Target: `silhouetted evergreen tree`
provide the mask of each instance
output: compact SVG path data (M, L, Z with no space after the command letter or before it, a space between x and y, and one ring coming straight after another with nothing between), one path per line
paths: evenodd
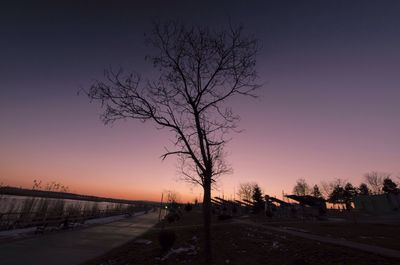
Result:
M343 193L343 200L346 206L347 211L348 210L352 209L352 205L351 204L354 200L355 195L356 197L357 191L353 186L351 183L347 183L345 186Z
M368 184L362 183L361 183L358 189L359 193L357 194L362 195L369 195L370 193L370 191L367 185Z
M318 185L314 185L313 190L311 194L313 196L317 198L322 198L322 195L319 189Z
M399 193L399 189L397 188L397 184L393 182L393 180L388 177L383 180L383 186L382 191L386 193L395 193L395 194Z
M336 185L333 189L330 195L329 196L328 201L335 204L339 203L343 203L344 201L344 188L342 186L338 185Z
M255 184L253 190L252 198L254 203L254 212L256 213L258 212L264 208L264 201L261 189L257 184Z

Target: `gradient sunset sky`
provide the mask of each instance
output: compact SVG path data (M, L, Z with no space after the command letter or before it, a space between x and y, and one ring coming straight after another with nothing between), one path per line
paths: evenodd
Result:
M247 33L254 35L262 44L258 60L259 83L263 84L258 99L236 98L231 107L242 117L239 126L244 132L234 135L227 148L229 154L227 158L234 170L233 174L223 176L214 195L230 195L241 182L256 181L266 193L280 197L283 190L290 193L297 178L305 178L311 185L341 177L358 185L366 172L374 170L392 173L395 177L400 175L400 1L217 1L148 1L71 1L38 2L26 4L0 5L0 184L31 187L34 179L60 182L77 193L133 199L159 200L162 191L175 190L186 200L199 197L201 190L179 180L173 157L161 162L160 156L172 138L168 131L158 130L152 124L126 120L107 127L99 119L100 107L82 95L76 95L79 88L86 88L96 79L101 79L105 68L111 66L134 70L145 75L151 72L151 65L145 62L144 56L152 51L144 43L144 34L150 30L152 21L173 19L212 27L242 23Z

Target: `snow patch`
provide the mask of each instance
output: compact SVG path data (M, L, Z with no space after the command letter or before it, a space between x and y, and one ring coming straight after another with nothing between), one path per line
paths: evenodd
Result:
M196 255L197 253L196 247L193 245L189 245L191 246L184 248L185 247L176 248L178 249L171 248L171 250L165 255L161 259L161 261L163 261L167 259L172 255L174 254L178 254L186 252L189 252L188 255Z

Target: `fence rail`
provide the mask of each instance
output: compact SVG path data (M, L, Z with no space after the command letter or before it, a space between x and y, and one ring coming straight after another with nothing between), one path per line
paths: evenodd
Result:
M136 212L149 210L149 207L144 206L142 207L138 207L126 209L114 210L85 210L72 213L67 213L65 212L61 213L47 212L44 214L40 212L18 212L0 213L0 231L5 230L34 227L39 227L43 228L50 227L66 228L76 224L83 224L86 220L98 218L107 217L118 215L132 215Z

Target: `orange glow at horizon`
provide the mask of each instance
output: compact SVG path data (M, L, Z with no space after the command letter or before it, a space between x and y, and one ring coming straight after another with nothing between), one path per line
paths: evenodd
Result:
M116 124L111 128L101 124L90 110L90 117L84 122L88 128L59 132L51 133L45 130L39 131L30 138L14 134L16 140L4 143L0 155L0 184L31 188L34 179L40 180L44 183L57 182L69 187L70 192L97 196L136 200L146 200L159 201L162 193L170 190L178 193L182 202L202 200L202 187L194 187L179 179L174 157L161 162L160 155L164 146L168 144L170 135L164 131L160 131L151 126L133 122ZM305 178L310 185L339 178L347 179L357 186L362 180L363 173L373 170L392 172L394 177L399 174L396 146L388 147L380 142L368 142L370 139L354 138L346 139L348 133L339 132L321 137L318 132L301 131L292 123L283 124L275 119L275 126L259 123L263 118L252 115L258 107L254 103L242 117L241 127L248 128L245 132L234 135L233 140L227 145L229 152L226 159L233 169L233 174L222 176L213 192L213 196L236 197L237 188L241 182L257 182L266 194L282 198L282 192L290 193L298 178ZM336 139L340 139L327 149L325 143Z

